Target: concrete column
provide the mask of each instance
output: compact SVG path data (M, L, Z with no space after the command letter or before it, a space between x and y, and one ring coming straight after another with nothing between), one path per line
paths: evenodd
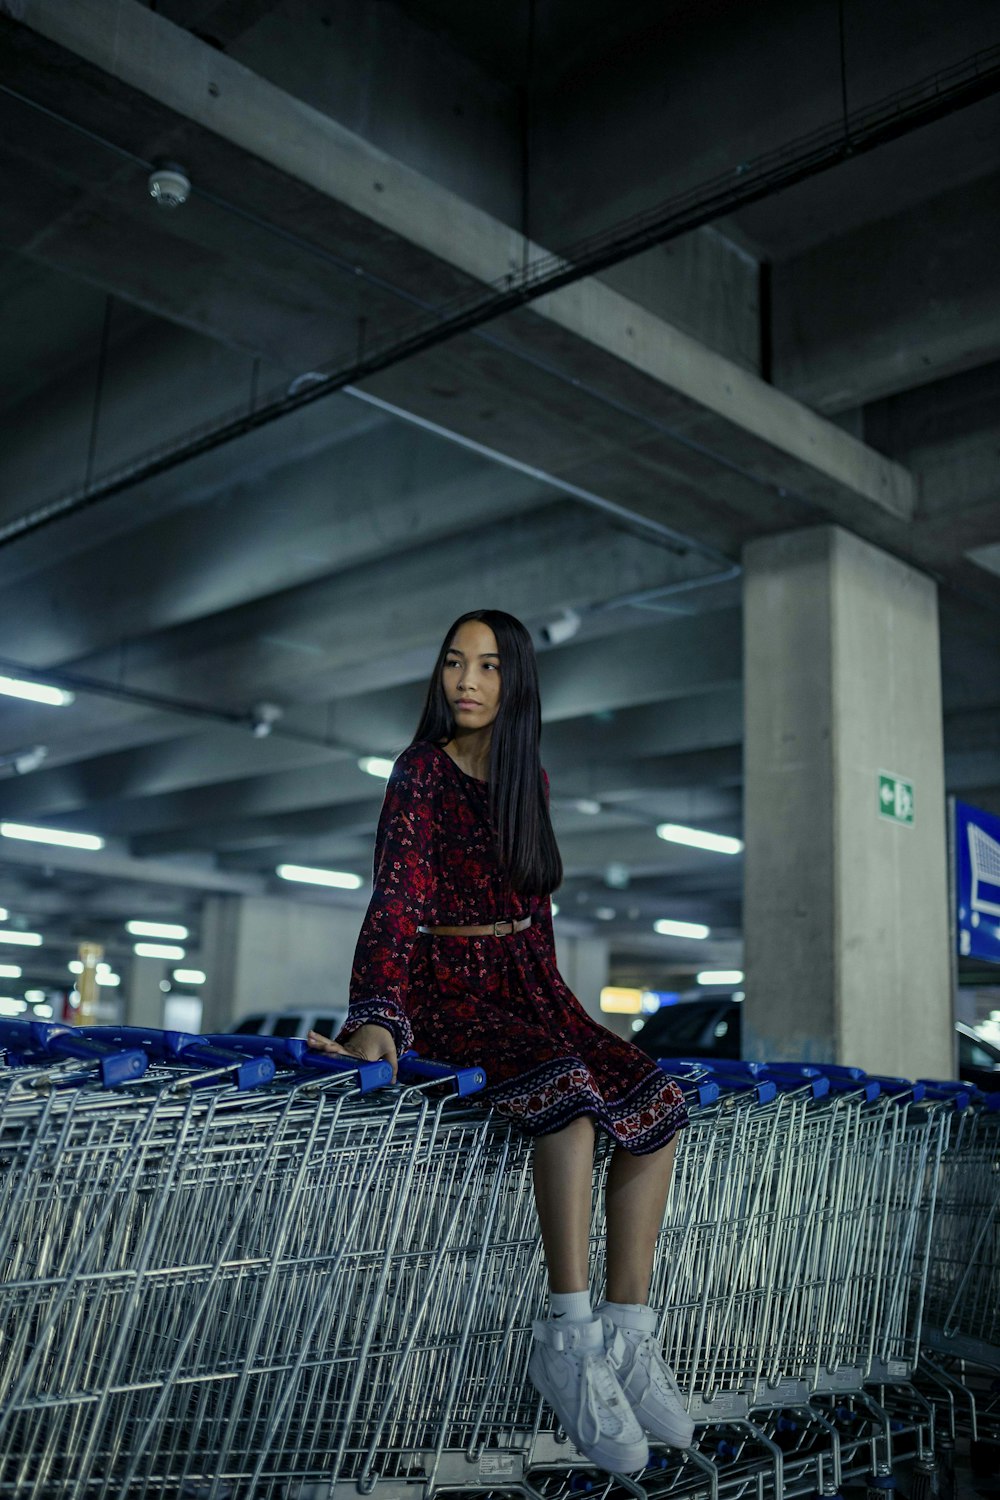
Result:
M203 903L200 926L201 938L199 965L206 974L206 980L200 990L203 1005L202 1030L207 1034L227 1031L236 1014L234 1004L238 939L243 898L234 894L217 894L206 897Z
M606 1014L601 1011L599 1002L601 989L608 984L609 968L609 947L607 939L591 936L573 936L563 933L554 927L557 963L562 976L589 1015L608 1028L621 1034L631 1036L630 1018Z
M126 1012L128 1025L159 1029L163 1027L163 1008L164 994L159 985L165 976L166 966L162 959L146 958L132 956Z
M929 578L838 527L820 527L752 542L745 552L745 952L744 1057L845 1062L905 1076L948 1076L952 1070L943 753L936 587ZM906 799L880 801L880 772L913 784L913 824L880 815L906 809Z
M250 1011L314 1007L347 1008L351 962L364 913L363 909L338 907L317 902L269 897L225 896L207 897L203 910L201 960L206 976L203 994L204 1030L223 1030Z

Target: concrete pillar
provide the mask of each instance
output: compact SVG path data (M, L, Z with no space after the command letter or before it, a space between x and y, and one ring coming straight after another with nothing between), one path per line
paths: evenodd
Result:
M745 553L745 952L744 1057L845 1062L905 1076L948 1076L952 1070L944 783L937 601L933 581L839 527L820 527L751 542ZM882 814L907 813L905 787L896 798L879 778L884 772L913 784L912 824Z
M240 917L243 898L234 894L208 895L203 902L200 925L201 939L199 966L207 976L200 990L203 1005L202 1030L207 1034L227 1031L236 1014L234 1004L237 951Z
M345 908L307 900L223 895L207 897L202 914L202 941L200 962L207 976L203 991L205 1031L223 1030L250 1011L319 1007L347 1008L351 963L364 912L361 908Z
M606 1014L600 1010L600 990L609 983L609 945L606 938L591 936L576 936L563 933L556 926L554 930L557 962L561 975L589 1015L610 1029L622 1035L631 1036L630 1018Z
M159 985L166 975L166 963L161 959L132 956L126 1012L127 1025L159 1029L163 1027L163 1010L164 994Z

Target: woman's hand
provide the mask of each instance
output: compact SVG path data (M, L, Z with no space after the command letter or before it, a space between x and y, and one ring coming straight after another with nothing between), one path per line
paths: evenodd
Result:
M330 1054L349 1056L361 1061L388 1061L392 1070L392 1082L397 1080L397 1052L392 1035L386 1028L375 1023L369 1023L362 1026L351 1036L347 1045L342 1045L313 1031L308 1032L307 1045L314 1050Z

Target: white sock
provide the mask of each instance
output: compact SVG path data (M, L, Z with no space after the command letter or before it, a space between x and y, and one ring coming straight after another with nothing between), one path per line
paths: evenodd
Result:
M593 1316L589 1290L562 1294L549 1292L549 1319L576 1322L589 1321Z
M641 1342L646 1335L635 1329L619 1325L615 1316L616 1313L623 1313L649 1311L648 1304L634 1304L617 1302L605 1300L600 1306L599 1313L608 1313L624 1337L636 1345Z

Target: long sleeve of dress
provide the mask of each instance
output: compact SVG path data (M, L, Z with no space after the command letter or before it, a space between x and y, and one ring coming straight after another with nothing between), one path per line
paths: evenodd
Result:
M432 851L433 810L425 757L416 745L400 755L389 778L376 836L372 895L357 944L351 978L348 1018L339 1036L342 1042L364 1024L377 1023L391 1032L398 1052L412 1046L413 1034L407 1011L408 974L410 957L434 882Z

